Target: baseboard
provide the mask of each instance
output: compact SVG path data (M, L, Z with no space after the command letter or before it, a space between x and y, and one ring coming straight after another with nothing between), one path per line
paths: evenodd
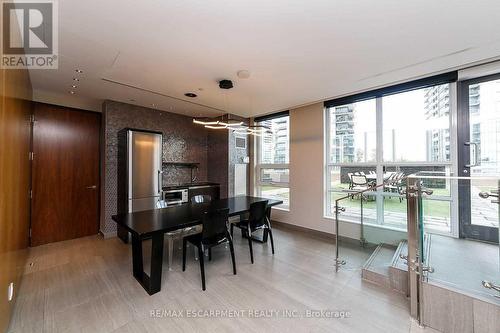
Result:
M99 234L105 239L107 239L117 237L117 233L116 231L110 232L106 232L106 233L102 231L99 231Z

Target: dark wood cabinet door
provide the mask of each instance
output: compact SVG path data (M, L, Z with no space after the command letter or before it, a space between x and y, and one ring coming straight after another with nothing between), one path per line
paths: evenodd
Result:
M32 188L33 192L32 207L32 230L31 245L33 246L91 235L98 233L99 213L99 194L100 180L99 171L100 149L100 114L61 107L36 103L34 110L35 121L33 127L33 150L34 154L32 176Z

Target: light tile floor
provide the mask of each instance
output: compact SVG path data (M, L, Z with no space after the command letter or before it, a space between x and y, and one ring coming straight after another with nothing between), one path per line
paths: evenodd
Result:
M193 250L189 251L186 272L181 271L180 251L176 247L173 271L168 271L164 264L162 291L150 297L132 276L131 248L115 238L106 240L96 236L46 245L31 249L29 261L17 300L9 332L227 332L424 332L410 319L407 299L398 294L360 280L360 270L347 267L338 273L334 273L333 262L334 245L332 240L301 232L275 228L276 255L271 254L270 245L254 244L255 264L250 263L247 242L235 232L235 247L238 275L232 275L229 250L222 246L213 250L213 260L206 263L207 291L201 291L199 264L193 257ZM303 318L309 309L349 313L348 318ZM346 248L351 260L365 261L369 254ZM210 310L214 311L211 317L192 318L194 314ZM151 311L160 310L160 317L151 317ZM228 311L225 317L218 316L217 311ZM229 314L241 316L237 318L228 318Z

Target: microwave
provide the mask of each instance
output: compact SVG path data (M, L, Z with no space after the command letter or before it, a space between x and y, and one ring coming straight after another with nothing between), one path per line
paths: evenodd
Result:
M164 191L162 196L163 198L163 202L162 204L167 207L170 206L182 204L188 202L188 189L174 189L172 190Z

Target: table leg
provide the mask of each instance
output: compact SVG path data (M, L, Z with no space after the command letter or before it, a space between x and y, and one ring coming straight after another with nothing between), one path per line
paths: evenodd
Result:
M155 293L161 290L162 265L163 259L163 254L164 236L162 232L158 234L154 234L152 240L152 247L151 266L150 289L150 294Z
M132 234L132 248L133 270L133 276L137 279L142 278L144 272L143 267L142 241L137 235Z
M163 233L159 233L152 236L151 263L151 270L149 275L144 272L142 249L142 239L136 235L132 235L132 246L133 268L133 274L136 279L150 295L157 293L161 290L161 283L162 269L163 253L164 237Z

